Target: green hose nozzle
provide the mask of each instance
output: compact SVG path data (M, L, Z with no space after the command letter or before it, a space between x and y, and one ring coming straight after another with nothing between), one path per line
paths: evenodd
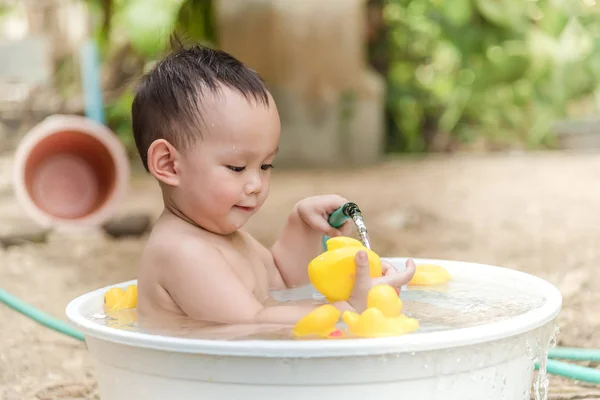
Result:
M352 202L348 202L329 215L328 222L331 226L337 229L343 226L344 223L349 219L353 219L360 217L362 222L361 212L358 206ZM357 221L355 220L361 239L366 247L370 248L370 245L364 224L358 225ZM327 245L326 243L329 238L327 235L322 238L323 248L327 251Z
M349 202L340 207L329 216L328 221L329 224L336 229L341 227L346 221L351 218L354 213L361 213L358 207L355 203Z

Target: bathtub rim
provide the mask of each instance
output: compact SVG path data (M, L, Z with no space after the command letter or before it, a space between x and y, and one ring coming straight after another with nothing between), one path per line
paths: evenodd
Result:
M491 265L459 261L415 258L416 264L436 264L447 268L450 273L466 273L470 271L487 274L488 279L521 280L546 298L545 304L539 308L508 319L483 325L438 332L430 332L413 335L409 334L397 337L345 339L341 340L215 340L181 338L121 330L98 324L84 317L80 310L90 302L102 300L104 291L113 287L124 287L138 283L136 279L106 286L84 294L70 301L66 308L67 319L85 335L106 341L132 346L170 352L240 357L298 358L348 357L381 355L399 353L428 351L460 347L490 342L529 332L551 323L561 311L562 303L562 296L557 288L542 278L513 269ZM397 266L403 265L407 258L401 257L381 257Z

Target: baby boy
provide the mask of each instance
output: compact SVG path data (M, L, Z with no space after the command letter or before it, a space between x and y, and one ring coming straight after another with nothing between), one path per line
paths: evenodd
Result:
M269 291L309 284L307 266L322 250L322 236L348 235L353 228L347 223L339 231L327 223L328 215L348 201L337 195L326 195L306 198L295 204L280 235L269 250L241 228L261 208L268 194L272 168L277 154L280 135L280 122L275 102L259 75L225 52L197 46L186 48L181 46L156 65L143 79L133 102L132 119L135 142L144 166L158 180L164 203L164 210L156 222L142 255L138 281L138 313L146 319L180 316L218 324L293 324L317 306L273 304L269 299ZM340 310L362 311L365 307L367 292L373 284L386 283L398 288L409 281L414 273L414 263L408 261L406 271L398 272L386 262L383 277L370 279L366 253L360 250L355 258L357 269L354 290L349 300L333 303Z

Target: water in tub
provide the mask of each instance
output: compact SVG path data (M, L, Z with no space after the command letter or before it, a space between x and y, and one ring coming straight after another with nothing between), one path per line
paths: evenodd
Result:
M442 285L404 287L400 293L403 304L402 312L406 315L419 320L420 328L411 335L440 331L446 331L488 324L509 319L536 309L545 304L546 299L530 292L526 284L515 282L499 282L480 275L475 277L467 275L454 274L452 280ZM161 333L171 336L204 338L205 334L212 337L214 329L195 330L199 324L192 321L177 319L178 325L169 325L175 321L166 321L154 327L143 327L139 326L135 310L123 310L107 314L99 312L86 316L99 323L107 324L114 328L132 330L149 333L159 333L155 329L160 329ZM275 291L271 293L273 303L284 302L309 302L317 305L326 303L323 296L316 292L312 285L281 291ZM251 337L235 334L232 328L233 338L215 337L213 339L258 339L262 338L287 340L292 338L291 327L263 326L259 333L252 333ZM223 328L224 335L227 329Z
M516 282L500 282L482 275L473 276L466 274L456 273L448 283L435 286L409 286L402 289L399 295L403 301L403 314L419 320L419 329L409 335L418 335L430 332L448 331L498 322L512 318L539 308L547 301L537 293L531 293L526 283ZM293 338L290 327L272 326L267 325L210 327L184 318L151 325L139 323L135 310L124 310L107 314L100 312L86 316L98 323L107 325L117 329L123 329L154 334L191 338L230 340L262 339L267 340L301 340ZM549 344L538 339L552 337L556 332L534 335L528 343L532 360L539 361L540 367L534 387L535 400L547 400L548 382L546 375L545 364ZM288 290L272 292L272 302L310 302L314 304L324 304L325 300L311 285ZM524 393L524 398L529 398L529 393ZM503 380L499 376L500 386Z

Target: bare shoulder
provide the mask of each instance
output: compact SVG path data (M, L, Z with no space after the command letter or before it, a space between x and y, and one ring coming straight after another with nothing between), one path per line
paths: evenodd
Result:
M142 269L146 266L149 268L159 267L163 272L163 276L167 277L177 274L178 270L187 268L192 264L196 270L200 269L209 262L213 263L216 262L225 261L218 247L197 232L197 228L189 228L185 226L178 226L178 222L172 223L168 222L156 225L147 243L142 260Z
M218 316L219 308L214 308L210 305L215 299L226 296L214 289L237 285L229 265L219 249L196 228L180 224L175 220L158 220L143 251L138 280L138 306L142 314L151 318L172 315L188 316L196 319L214 321Z
M146 315L169 314L186 314L176 299L182 281L200 278L209 272L203 267L209 263L215 265L222 261L218 249L192 230L172 219L164 218L157 221L142 253L138 276L138 306L141 312Z

